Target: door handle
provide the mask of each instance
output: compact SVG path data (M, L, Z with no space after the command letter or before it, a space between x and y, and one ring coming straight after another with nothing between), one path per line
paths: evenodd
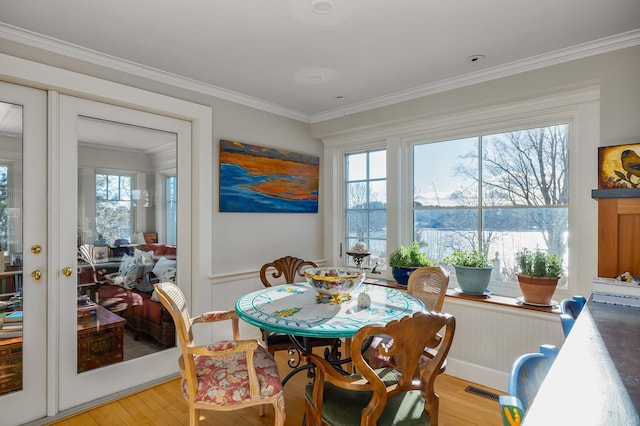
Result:
M31 274L32 278L36 280L37 281L41 279L42 275L41 271L39 270L33 270Z
M33 254L37 254L41 253L42 249L42 247L40 245L36 244L31 247L31 251Z
M63 267L61 271L64 276L66 277L70 277L73 271L71 267L67 266L68 267Z

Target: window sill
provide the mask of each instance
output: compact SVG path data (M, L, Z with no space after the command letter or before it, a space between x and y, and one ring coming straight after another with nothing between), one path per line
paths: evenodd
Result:
M527 305L520 302L515 298L490 294L486 296L476 296L463 294L449 288L447 291L446 297L463 300L473 301L474 302L511 307L512 308L522 309L549 313L560 314L560 305L555 305L550 307L546 307Z
M551 307L542 307L524 304L520 302L515 298L490 294L486 296L476 296L460 293L452 289L448 289L446 295L447 298L469 301L497 306L503 306L518 309L557 314L561 314L559 305L555 305ZM365 283L374 285L378 285L397 289L406 290L406 286L399 285L394 281L382 279L366 279Z

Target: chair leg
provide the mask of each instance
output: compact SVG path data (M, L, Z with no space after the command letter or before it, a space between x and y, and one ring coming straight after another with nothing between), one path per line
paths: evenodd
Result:
M274 423L275 426L284 426L284 424L286 417L285 405L284 394L281 392L278 398L276 398L273 402L275 416Z
M345 357L348 358L351 356L351 342L352 344L351 338L345 338L344 343L344 347ZM349 363L345 364L345 370L352 373L352 374L355 373L355 369L352 363Z
M198 426L199 424L200 410L198 409L192 408L190 411L190 423L189 421L190 426Z

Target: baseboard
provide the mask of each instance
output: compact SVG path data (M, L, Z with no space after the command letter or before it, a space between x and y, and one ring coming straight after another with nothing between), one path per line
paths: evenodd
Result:
M491 369L448 357L447 360L446 374L474 383L501 391L507 393L508 380L509 374L501 371Z

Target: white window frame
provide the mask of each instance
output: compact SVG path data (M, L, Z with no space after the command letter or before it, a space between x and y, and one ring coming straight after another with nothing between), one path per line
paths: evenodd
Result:
M341 264L340 242L344 241L344 180L343 171L345 154L385 147L387 151L387 245L389 253L398 245L413 241L413 220L410 209L402 206L411 206L413 201L412 149L414 144L454 139L518 128L534 127L555 122L569 123L569 229L568 284L566 289L558 289L556 297L590 293L592 281L597 272L597 205L591 198L591 190L597 187L597 150L600 140L600 87L594 86L525 100L403 123L358 130L344 135L324 139L325 149L324 155L325 219L326 239L324 250L329 263ZM520 294L517 288L498 289L515 297ZM390 270L380 278L392 280ZM454 279L450 286L457 286Z
M94 239L97 238L98 233L97 224L97 203L99 202L96 195L97 175L127 177L131 179L131 200L129 200L130 206L130 213L129 217L130 221L130 232L131 234L128 239L130 243L136 230L138 213L133 198L133 191L138 189L137 178L137 173L129 171L120 171L101 169L95 169L93 172L93 227ZM113 241L109 241L110 245L114 243Z
M513 131L522 131L528 129L547 127L557 125L567 125L569 138L568 149L571 157L571 150L574 145L572 141L574 124L573 121L568 121L561 119L554 118L550 121L545 121L545 118L541 118L541 122L535 122L535 114L527 119L527 124L519 127L518 120L508 120L503 123L497 122L489 131L483 130L483 131L447 139L431 139L427 140L413 137L408 139L408 147L410 158L411 171L410 184L410 204L404 204L410 211L408 220L410 220L412 233L410 238L413 239L413 216L414 211L413 207L414 181L413 177L414 163L413 155L415 146L431 143L438 143L466 138L478 138ZM516 282L507 282L497 281L492 279L489 288L493 293L504 296L513 297L517 297L521 295L519 288ZM477 211L479 215L483 215L484 206L469 206L464 209ZM454 273L451 274L450 279L449 288L454 288L459 287ZM569 191L569 211L571 208L571 188ZM548 206L531 206L529 208L544 208ZM571 162L568 163L569 175L571 175ZM500 125L507 125L502 129ZM571 258L570 249L569 251L569 259ZM503 208L512 207L508 205ZM451 273L453 268L449 267ZM491 259L491 253L488 258Z
M169 244L176 244L176 241L169 241L169 214L167 194L167 182L169 178L176 178L176 188L177 186L177 176L174 170L173 172L161 173L161 183L162 189L159 203L156 211L159 216L157 219L163 225L161 226L162 232L162 241ZM174 233L177 229L177 200L175 200L176 206L174 213L176 216L176 224L174 224Z
M367 223L368 225L373 211L380 211L381 209L374 209L369 206L370 198L369 188L372 182L380 181L384 180L386 186L387 177L381 178L371 178L371 174L370 155L375 152L385 152L386 159L386 149L383 148L379 149L369 149L357 152L345 152L343 155L343 170L345 173L348 169L346 162L347 155L354 155L367 154L366 178L362 179L357 179L349 182L359 181L367 185L367 207L358 210L365 212L368 218ZM387 265L385 261L378 263L377 257L373 259L371 258L378 253L371 251L371 257L366 257L362 263L362 268L367 269L374 268L382 270L386 269ZM357 209L350 209L346 206L348 197L345 193L343 212L345 220L344 222L344 233L343 248L345 252L348 252L353 244L346 241L352 237L347 237L347 230L346 217L349 209L352 211ZM371 240L383 240L380 238L372 238L369 233L370 228L369 226L365 233L366 242L371 250ZM349 259L350 256L343 256L343 264L347 266L354 266L353 259ZM344 189L347 186L346 175L343 179ZM387 209L385 207L385 218ZM388 241L385 237L384 241Z

